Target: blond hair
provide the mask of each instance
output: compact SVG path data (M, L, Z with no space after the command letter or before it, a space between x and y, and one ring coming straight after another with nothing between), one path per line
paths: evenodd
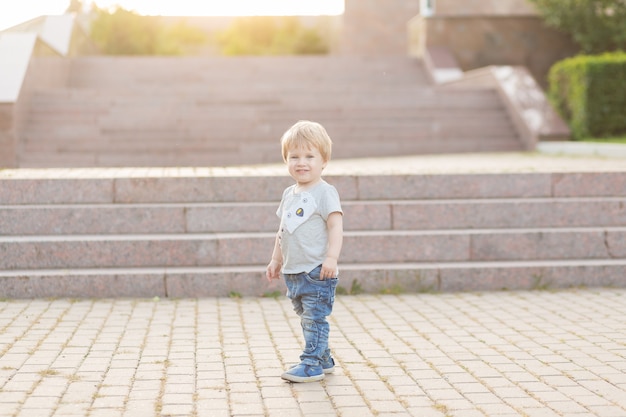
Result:
M285 162L287 161L287 155L290 150L301 148L316 148L326 163L330 160L332 148L332 141L324 127L320 123L304 120L300 120L288 129L283 135L281 139L282 156Z

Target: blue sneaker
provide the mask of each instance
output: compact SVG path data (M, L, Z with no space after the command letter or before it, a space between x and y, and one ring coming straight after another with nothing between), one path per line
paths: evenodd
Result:
M334 360L331 356L327 361L322 361L321 364L324 374L329 374L334 372L335 364Z
M333 357L328 357L330 358L326 361L322 361L321 364L322 369L324 374L329 374L334 372L335 368L335 363ZM298 366L299 366L299 364L295 364L289 369L292 369Z
M281 378L291 382L310 382L319 381L324 379L325 375L321 366L320 365L314 366L303 364L298 364L282 374Z

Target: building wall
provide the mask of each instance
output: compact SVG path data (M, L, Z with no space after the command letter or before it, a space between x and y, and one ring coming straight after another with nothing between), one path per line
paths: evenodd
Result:
M434 0L434 13L429 16L416 16L408 23L410 54L419 57L423 56L426 47L445 47L454 57L463 71L467 71L491 65L518 65L526 67L543 88L547 88L547 75L551 66L558 61L578 53L579 48L569 35L546 26L532 4L527 0Z
M0 103L0 169L7 168L13 168L17 166L15 143L14 111L14 103Z
M341 32L339 50L342 54L363 55L400 55L407 54L416 47L412 44L409 22L420 14L420 6L425 0L345 0L345 10ZM535 7L527 0L429 0L434 6L434 15L442 17L505 16L536 16Z
M533 5L527 0L434 0L435 9L434 12L437 15L453 15L457 16L478 15L535 15L536 11Z
M579 49L570 36L545 26L540 16L447 16L436 15L426 18L416 19L411 23L417 26L417 31L411 29L413 41L418 47L413 50L418 57L426 46L442 46L447 48L457 60L461 69L466 71L490 65L518 65L525 66L543 87L547 87L547 75L550 68L557 61L575 55Z
M407 55L408 49L407 21L419 13L419 0L345 0L345 6L339 52L345 55Z

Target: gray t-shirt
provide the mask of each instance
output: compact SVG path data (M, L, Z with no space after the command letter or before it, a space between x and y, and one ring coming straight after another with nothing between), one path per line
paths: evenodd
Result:
M322 263L326 257L328 246L328 234L326 221L331 213L336 212L343 213L341 207L339 196L335 187L322 180L310 190L300 193L295 193L295 184L285 189L276 215L281 219L279 233L280 245L283 258L282 272L286 274L295 274L303 272L309 272Z

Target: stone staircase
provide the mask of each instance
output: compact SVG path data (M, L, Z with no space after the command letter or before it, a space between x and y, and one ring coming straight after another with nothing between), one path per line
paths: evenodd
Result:
M249 165L280 162L279 138L298 118L323 122L334 141L333 159L390 156L421 154L512 151L521 149L519 138L494 88L443 89L428 83L422 62L403 57L297 57L177 58L80 57L72 60L68 88L35 91L20 140L20 167L64 169L0 171L0 297L185 297L274 294L286 291L282 282L268 284L263 277L277 226L275 212L281 192L291 182L284 169L272 170L269 165ZM381 173L370 159L359 171L335 173L326 178L339 189L345 212L345 238L340 262L342 293L529 289L578 286L626 286L626 169L588 172L523 171L436 173Z
M0 297L190 297L238 295L249 296L272 295L284 291L282 282L270 286L264 279L264 267L270 256L277 223L275 213L278 197L291 180L286 176L251 168L246 173L166 170L155 175L133 169L41 171L41 175L14 174L0 177ZM337 175L326 177L340 191L345 211L345 237L341 263L341 292L377 292L536 289L577 286L626 286L626 171L577 173L566 172L384 175Z
M369 57L312 56L308 57L186 57L79 57L71 60L68 88L35 90L20 138L19 167L216 166L280 162L276 145L283 132L298 119L310 119L323 123L335 142L334 157L342 158L438 153L520 150L523 146L494 88L443 89L429 84L422 61L404 57Z

